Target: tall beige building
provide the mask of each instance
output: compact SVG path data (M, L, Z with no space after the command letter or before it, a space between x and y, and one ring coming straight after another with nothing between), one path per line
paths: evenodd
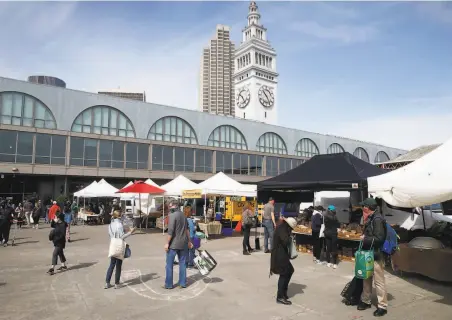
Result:
M201 62L199 100L199 109L204 112L222 115L235 115L235 97L233 81L234 65L234 57L235 47L230 38L230 27L222 25L217 25L215 37L210 42L209 47L204 48Z

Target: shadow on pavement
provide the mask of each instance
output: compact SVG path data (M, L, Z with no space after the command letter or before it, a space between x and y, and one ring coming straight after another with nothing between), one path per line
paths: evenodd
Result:
M218 283L223 282L223 279L222 278L214 277L209 279L211 280L210 281L206 278L205 278L202 280L206 283Z
M302 294L304 293L304 289L308 286L302 284L294 283L290 283L288 289L288 297L291 298L298 294Z
M15 246L19 246L24 244L28 244L37 243L40 241L36 240L34 241L30 241L18 242L19 243L15 242L14 245ZM17 239L15 240L17 241Z
M7 285L6 284L5 282L0 282L0 287L3 286Z
M124 282L124 286L125 285L131 286L136 285L160 278L160 276L157 276L157 273L151 273L143 275L142 275L136 278L128 280L129 281Z
M70 243L74 243L75 242L88 240L91 238L83 238L79 239L75 239L70 241Z
M77 265L74 265L68 268L68 272L70 270L76 270L81 269L88 268L98 263L99 262L91 262L87 263L81 263Z

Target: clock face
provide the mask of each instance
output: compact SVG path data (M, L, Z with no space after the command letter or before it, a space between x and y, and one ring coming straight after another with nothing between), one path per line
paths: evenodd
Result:
M239 108L244 108L249 104L250 100L250 92L248 88L242 88L238 93L236 99L236 103Z
M258 92L258 94L259 100L263 107L268 108L272 107L274 104L275 99L274 96L272 89L272 88L269 87L264 85L262 86L261 86Z

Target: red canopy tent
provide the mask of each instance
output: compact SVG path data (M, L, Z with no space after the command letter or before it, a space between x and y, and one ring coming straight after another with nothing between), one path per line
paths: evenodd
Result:
M126 193L145 194L162 194L166 191L165 190L155 186L151 185L148 184L143 181L136 181L131 185L123 188L117 191L116 193ZM141 228L141 197L139 197L140 215L140 230ZM146 229L147 227L147 219L146 221Z

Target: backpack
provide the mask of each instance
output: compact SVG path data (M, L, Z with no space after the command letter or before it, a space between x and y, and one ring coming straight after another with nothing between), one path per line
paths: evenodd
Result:
M396 232L392 227L391 225L386 222L383 218L377 217L383 220L385 225L385 240L381 247L380 248L381 252L382 252L390 256L394 254L399 249L398 242L399 237ZM373 227L373 224L370 225Z

